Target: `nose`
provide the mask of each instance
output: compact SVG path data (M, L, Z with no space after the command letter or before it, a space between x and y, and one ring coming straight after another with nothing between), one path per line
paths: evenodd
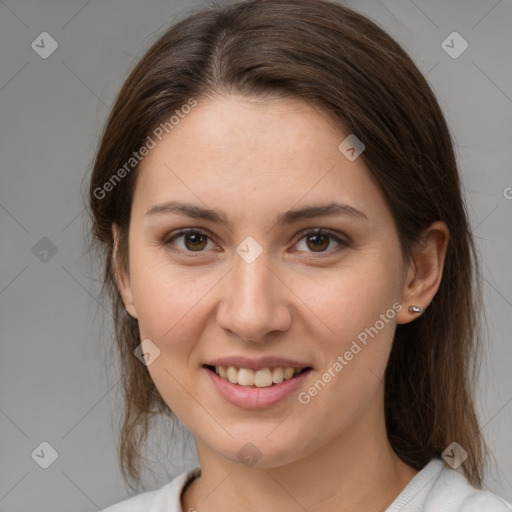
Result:
M290 297L292 293L286 286L276 271L271 268L264 251L254 262L248 263L241 258L237 257L233 268L226 278L221 304L217 310L217 322L225 330L246 341L262 341L268 338L270 333L277 331L283 332L290 328L292 319Z

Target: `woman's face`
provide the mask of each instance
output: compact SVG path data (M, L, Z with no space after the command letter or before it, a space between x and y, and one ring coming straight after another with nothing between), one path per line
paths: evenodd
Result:
M142 161L134 196L129 231L129 276L125 276L122 292L128 312L138 319L145 351L149 353L148 370L164 400L196 437L197 444L231 461L242 462L250 455L260 459L260 467L271 467L299 460L364 423L383 417L383 377L403 297L404 271L397 232L388 206L361 158L349 159L338 147L347 136L325 114L296 99L261 103L232 97L201 101ZM249 387L222 381L204 366L220 358L247 357L258 369L258 359L265 356L294 360L283 366L312 367L302 376L271 387ZM320 208L334 203L350 206L321 214L293 214L306 208ZM190 213L212 210L217 213L198 217L161 206L171 203L188 207ZM263 370L257 374L260 383L274 373ZM262 366L273 368L279 364L268 362ZM307 233L319 227L324 233ZM194 233L179 234L186 227Z

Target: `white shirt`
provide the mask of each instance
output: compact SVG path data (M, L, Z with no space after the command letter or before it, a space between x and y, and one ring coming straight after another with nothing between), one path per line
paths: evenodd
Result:
M432 459L410 482L385 512L512 512L512 505L494 494L486 491L478 490L471 486L463 476L452 469L446 468L441 459ZM106 508L103 512L188 512L182 510L180 500L181 494L187 483L200 475L200 467L197 466L182 473L170 482L159 489L140 494Z

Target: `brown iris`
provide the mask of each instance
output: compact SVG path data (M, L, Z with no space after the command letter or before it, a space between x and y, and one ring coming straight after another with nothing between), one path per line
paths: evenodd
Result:
M311 241L314 245L312 246L317 249L323 250L327 248L329 244L329 238L327 235L321 234L315 234L313 235L307 237L308 248L312 248L309 244ZM322 239L324 240L319 240Z
M202 250L206 245L208 240L206 236L199 233L189 233L184 236L185 245L188 249L193 251L198 250ZM189 241L191 242L189 245Z

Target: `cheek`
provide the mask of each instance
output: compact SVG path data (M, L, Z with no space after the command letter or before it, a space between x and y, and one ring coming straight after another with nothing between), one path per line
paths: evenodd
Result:
M378 330L389 331L389 319L393 323L397 312L392 307L399 297L399 266L385 263L394 260L376 251L365 255L357 254L338 269L325 273L325 277L319 274L313 278L301 278L295 282L294 290L311 313L311 318L327 337L336 340L345 340L356 338L359 334L377 323ZM386 316L382 325L381 315ZM344 348L341 344L338 348Z
M212 313L211 309L207 311L209 292L213 292L222 274L200 269L196 267L179 267L161 259L147 257L133 260L134 269L139 269L134 274L133 288L138 318L141 340L149 339L158 347L159 355L147 368L156 387L166 403L181 418L187 419L190 412L190 394L194 385L191 375L196 370L190 367L198 362L190 360L195 354L194 350L205 326L204 320L209 318Z
M177 332L187 331L197 324L198 312L201 308L201 304L209 290L213 288L219 279L219 275L197 267L172 265L166 260L164 250L159 252L143 254L132 260L133 269L132 288L139 321L141 335L165 343L169 340L180 341L176 336Z
M350 407L369 396L383 377L390 351L395 330L397 313L402 307L397 300L398 294L399 265L388 265L386 261L400 261L382 257L382 252L375 251L364 256L358 254L357 263L340 267L339 271L329 273L329 277L322 281L315 280L315 286L307 285L304 279L300 281L301 286L293 288L312 312L308 313L312 330L311 334L321 364L319 389L323 389L323 382L333 393L319 393L341 405Z
M159 355L147 368L156 387L166 403L180 417L187 418L187 411L190 406L190 396L186 390L191 390L191 376L190 358L204 325L201 320L205 315L204 309L207 302L205 295L219 280L210 274L195 271L191 268L181 269L164 261L148 258L144 260L133 261L134 268L141 270L136 272L133 287L141 339L149 339L158 347Z

